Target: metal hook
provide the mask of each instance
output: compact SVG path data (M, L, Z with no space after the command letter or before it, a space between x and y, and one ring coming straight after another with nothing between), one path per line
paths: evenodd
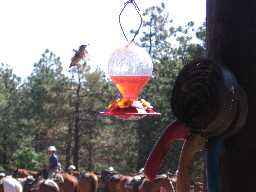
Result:
M125 38L126 38L127 42L132 43L139 32L140 29L143 23L143 20L141 15L139 11L140 11L139 7L138 6L135 1L136 0L127 0L129 1L125 2L124 6L119 15L119 21L120 27ZM125 33L121 23L121 16L124 10L129 3L133 4L133 5L135 9L139 15L141 20L139 28L137 30L134 35L133 39L130 42L128 39Z

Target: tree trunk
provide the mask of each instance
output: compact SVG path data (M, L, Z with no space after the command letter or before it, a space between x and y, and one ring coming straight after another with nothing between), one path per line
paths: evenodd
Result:
M88 143L88 148L87 146L88 152L88 170L90 171L94 170L93 155L93 145L90 143L92 142Z
M238 134L225 140L226 151L224 152L224 156L221 163L221 176L222 192L240 192L255 191L256 165L256 144L255 140L256 132L254 122L256 111L256 38L256 16L255 12L256 8L256 0L207 0L207 24L208 56L216 61L222 61L235 75L240 85L243 87L247 94L249 107L248 118L246 124Z
M90 122L87 127L88 127L88 131L89 130L87 134L88 134L87 151L88 149L88 170L94 170L95 166L94 168L93 154L94 156L94 149L93 140L95 136L94 130L93 130L96 126L96 118L94 122L94 123L91 124Z
M3 137L3 143L2 147L4 152L2 155L2 164L4 168L8 168L9 164L8 163L8 159L7 155L8 153L8 149L7 144L8 138L6 134L4 134Z
M74 143L73 156L73 160L74 164L78 170L79 168L79 160L80 142L80 92L81 88L80 75L78 70L78 86L76 92L75 113L74 111Z
M72 140L72 131L73 127L72 122L70 119L68 130L68 133L66 143L66 154L65 158L66 156L65 163L65 169L66 171L68 167L71 163L71 156Z

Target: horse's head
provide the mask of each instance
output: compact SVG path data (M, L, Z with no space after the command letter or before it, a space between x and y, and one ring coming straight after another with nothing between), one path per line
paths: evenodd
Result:
M24 178L28 176L29 176L29 174L27 170L26 169L18 168L13 172L12 176L15 178Z
M38 171L34 171L21 168L17 168L13 173L12 176L16 178L24 178L30 176L32 176L37 177L39 173Z

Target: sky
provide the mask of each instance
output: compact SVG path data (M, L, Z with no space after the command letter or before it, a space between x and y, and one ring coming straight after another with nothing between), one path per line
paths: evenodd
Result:
M39 61L44 50L48 49L60 57L63 65L64 71L67 71L71 58L74 54L73 49L77 49L79 45L89 43L88 50L90 57L88 63L92 66L99 66L106 72L108 60L112 52L116 49L123 46L127 43L121 31L118 21L118 16L126 1L127 0L38 0L0 0L0 63L8 64L13 69L15 74L24 78L31 74L34 63ZM176 25L183 25L190 21L194 21L197 26L201 25L205 19L206 11L206 4L205 0L166 0L167 10ZM136 29L140 21L131 4L125 10L121 18L123 28L128 31L132 29ZM142 13L144 9L154 5L158 5L162 1L156 0L135 0L139 7Z

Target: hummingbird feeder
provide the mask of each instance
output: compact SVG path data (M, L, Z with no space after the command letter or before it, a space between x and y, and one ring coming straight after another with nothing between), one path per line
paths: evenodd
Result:
M137 120L143 118L147 116L159 116L161 113L156 112L149 102L143 99L138 99L139 95L145 86L152 77L153 68L153 64L151 59L147 51L140 47L136 45L133 41L139 30L137 30L134 37L131 42L124 46L114 51L111 56L108 65L108 74L118 90L121 96L122 97L113 101L102 114L106 116L114 116L121 119L128 120ZM134 0L129 0L125 5L125 6L129 3L133 4L139 14L139 9ZM120 26L126 39L127 39L121 25ZM119 23L120 21L120 16L125 7L124 7L119 16ZM142 18L140 14L141 20L141 26L142 24Z

